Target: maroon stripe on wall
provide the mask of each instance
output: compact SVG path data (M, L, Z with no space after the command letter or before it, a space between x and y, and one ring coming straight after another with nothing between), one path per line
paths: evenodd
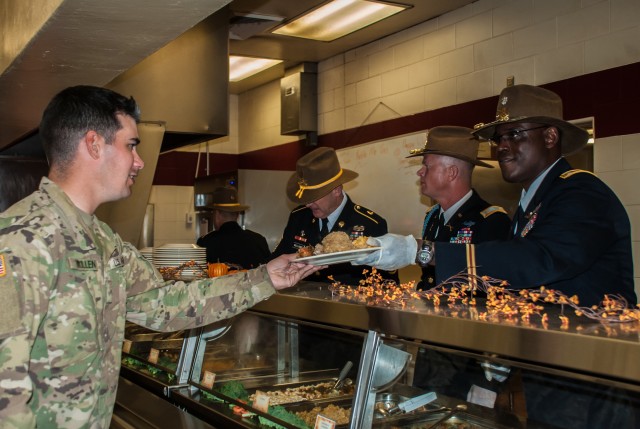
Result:
M637 104L640 99L640 62L628 65L580 76L548 84L542 86L559 94L563 100L565 119L578 119L594 116L596 138L640 133L640 109ZM472 127L479 122L491 122L495 116L496 96L478 100L355 128L318 136L318 146L326 146L339 149L416 132L440 125L456 125ZM294 171L297 159L315 148L305 146L303 139L290 143L237 155L210 154L210 175L239 169L275 170ZM153 185L176 185L193 186L198 153L174 152L160 155ZM197 178L207 174L203 155Z

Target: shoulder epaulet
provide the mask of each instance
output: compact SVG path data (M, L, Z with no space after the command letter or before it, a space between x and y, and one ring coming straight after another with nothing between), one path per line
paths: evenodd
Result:
M485 218L486 218L493 214L497 213L501 213L508 214L506 210L502 207L493 205L495 206L490 206L485 209L479 213Z
M576 169L571 169L573 170L569 170L563 173L559 176L560 178L565 179L570 177L576 174L581 173L585 173L590 174L595 176L596 175L592 172L586 170Z
M355 206L354 204L354 211L359 214L369 219L373 222L377 224L379 223L378 216L372 211L366 208L356 204Z

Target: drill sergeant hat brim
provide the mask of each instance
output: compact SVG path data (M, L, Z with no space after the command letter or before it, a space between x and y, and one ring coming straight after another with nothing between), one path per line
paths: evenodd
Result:
M455 126L438 126L427 131L427 137L423 148L411 150L410 154L407 158L422 156L430 154L442 155L452 157L466 161L474 165L490 168L494 168L493 166L477 159L479 146L479 140L475 138L470 128Z
M497 126L504 124L519 122L533 123L555 127L560 130L562 155L567 155L577 152L587 145L589 136L587 131L563 119L563 104L561 98L555 93L544 88L528 85L514 85L503 89L499 97L496 113L496 121L486 124L477 124L474 128L473 134L483 139L491 140L495 136Z
M227 187L217 187L212 194L212 203L206 206L209 208L227 212L241 212L247 210L250 206L239 204L238 201L237 191L235 188Z
M289 179L286 188L287 197L293 202L301 205L308 204L321 198L337 187L354 179L358 176L358 173L347 169L342 169L335 152L332 148L326 147L320 147L305 155L298 160L296 166L296 171Z

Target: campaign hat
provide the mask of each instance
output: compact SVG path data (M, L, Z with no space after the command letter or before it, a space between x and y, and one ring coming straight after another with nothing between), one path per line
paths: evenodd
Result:
M321 198L337 187L354 179L359 175L356 172L351 170L341 168L337 155L334 149L327 147L319 147L298 159L296 166L296 170L289 179L286 188L287 197L293 202L299 204L308 204Z
M563 102L559 95L545 88L523 84L506 87L501 91L496 111L496 120L486 124L482 123L475 126L473 133L480 138L490 140L496 135L496 129L499 125L519 122L534 123L556 127L560 130L562 155L568 155L574 153L586 146L589 136L587 131L563 119Z
M479 140L472 134L472 129L466 127L456 126L437 126L427 131L427 137L423 148L411 150L408 158L432 154L448 156L463 160L475 165L490 168L494 167L478 159Z

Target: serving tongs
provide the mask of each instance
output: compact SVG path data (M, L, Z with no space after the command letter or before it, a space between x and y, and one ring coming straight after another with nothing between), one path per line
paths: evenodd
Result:
M346 377L351 368L352 368L353 364L351 361L347 361L343 368L342 369L334 385L331 390L334 392L339 392L340 390L344 385Z
M382 407L377 409L383 416L387 417L391 415L402 413L408 413L436 400L437 396L435 392L430 392L406 400L399 403L395 406L387 410ZM450 411L450 408L442 407L434 410L429 410L429 412L435 412Z

